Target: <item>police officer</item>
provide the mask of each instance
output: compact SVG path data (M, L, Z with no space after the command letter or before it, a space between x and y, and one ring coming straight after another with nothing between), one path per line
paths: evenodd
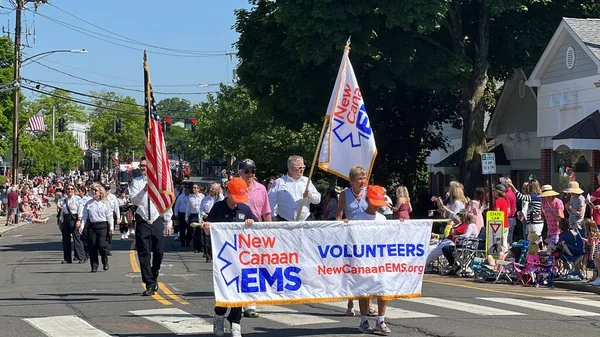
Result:
M81 198L75 194L75 186L72 184L67 184L66 189L66 196L58 203L61 205L60 220L62 227L63 252L64 256L62 263L72 263L72 257L71 252L72 248L71 241L71 237L73 238L73 242L75 257L79 259L79 263L84 263L87 259L87 255L85 252L81 238L81 234L83 230L82 218L83 214L83 204Z
M196 222L199 222L199 215L201 211L201 205L204 195L200 192L200 188L198 184L193 184L192 189L193 194L189 195L185 217L186 223L189 225ZM195 253L203 252L203 231L196 228L195 227L193 237L193 244Z
M111 188L110 184L105 184L104 187L107 198L107 200L110 204L112 208L113 212L113 217L115 226L120 225L120 213L119 202L117 198L114 194L110 192ZM111 257L112 241L112 235L107 237L107 255Z
M107 271L109 269L108 256L106 251L108 235L112 235L114 228L113 208L107 200L104 188L99 184L92 184L93 201L92 199L84 206L82 218L85 227L88 227L87 234L90 264L92 273L96 272L98 268L98 253L100 253L101 259L103 266L103 270Z
M136 230L135 234L136 246L140 268L142 275L142 279L146 286L143 296L151 296L155 294L158 288L158 277L163 257L164 245L164 235L170 236L172 229L172 210L169 208L161 217L154 203L150 203L150 215L148 211L147 174L146 169L147 162L145 156L140 159L139 169L142 175L135 178L130 185L129 192L132 204L138 206L135 214L136 224Z

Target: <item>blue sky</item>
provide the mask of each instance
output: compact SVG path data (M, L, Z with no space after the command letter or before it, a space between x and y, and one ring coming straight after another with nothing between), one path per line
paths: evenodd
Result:
M235 52L232 45L239 35L231 28L235 22L234 9L250 7L247 0L196 0L184 2L149 0L52 0L50 5L41 5L36 16L33 11L25 11L23 21L30 33L24 41L33 47L25 47L23 58L47 51L59 49L87 49L87 54L56 53L38 60L45 65L76 76L111 85L119 85L132 89L143 90L142 49L148 49L149 64L152 83L156 92L192 92L196 93L219 90L217 86L198 88L197 84L227 83L232 81L232 72L237 62L235 57L226 56L225 52ZM133 97L139 102L143 102L143 93L94 85L33 63L24 63L21 77L35 80L71 90L86 93L91 90L98 91L106 90ZM194 51L194 55L211 55L207 57L179 57L172 55L162 55L158 53L183 55L176 52L136 44L129 39L164 48ZM157 101L169 97L183 97L195 103L205 99L205 95L155 94ZM0 16L4 27L14 30L14 11L9 14ZM77 29L98 37L127 47L115 45L80 33ZM91 22L101 28L89 25L75 17ZM1 1L3 6L10 6L9 1ZM31 91L24 93L31 97ZM109 32L118 33L122 38ZM27 6L33 10L32 3Z

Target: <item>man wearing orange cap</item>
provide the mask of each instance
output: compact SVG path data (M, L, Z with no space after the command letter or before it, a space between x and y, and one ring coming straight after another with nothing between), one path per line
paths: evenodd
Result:
M254 215L248 205L248 188L247 184L242 178L234 177L229 182L227 188L229 193L227 198L221 201L216 202L209 213L207 219L204 223L204 231L209 234L210 227L212 222L244 222L246 226L251 226L254 222L259 220ZM242 307L232 307L227 318L231 325L231 337L241 337L241 328L240 323L242 316ZM227 308L215 306L214 311L215 312L213 330L216 336L224 336L224 321Z
M383 187L376 185L367 186L366 194L366 198L368 205L367 209L358 213L352 220L365 220L386 221L386 217L382 214L378 212L379 209L388 205L385 199L385 190ZM376 330L383 335L387 335L392 332L385 322L385 314L387 305L387 301L378 296L378 318L375 329L371 328L368 321L369 302L369 298L359 299L359 304L361 316L361 322L359 326L359 330L364 333L372 333Z

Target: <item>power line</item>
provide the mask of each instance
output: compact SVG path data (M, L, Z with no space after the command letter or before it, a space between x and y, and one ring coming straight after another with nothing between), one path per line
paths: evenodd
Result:
M138 48L111 41L107 39L96 36L97 35L123 42L132 43L128 41L123 39L117 38L76 26L54 18L36 12L36 14L48 20L65 27L78 32L82 34L105 42L125 48L138 51L144 51L144 48ZM227 56L233 53L230 52L225 52L218 54L207 54L203 55L199 54L184 55L180 54L167 53L156 51L150 51L151 53L161 55L171 56L175 57L192 58L210 57Z
M159 85L152 83L153 88L164 87L209 87L223 85L233 85L233 83L225 83L203 84L167 84ZM29 80L34 82L47 83L67 85L95 86L101 86L96 84L91 83L79 82L70 82L60 81L41 79L30 79ZM139 84L134 85L132 84L109 84L113 86L132 87L139 87ZM216 93L219 91L209 91L208 93Z
M183 53L197 54L216 53L221 54L227 51L200 51L181 49L176 49L163 47L141 42L111 31L104 28L86 20L68 12L50 3L49 5L66 14L87 24L99 29L103 31L114 35L130 41L133 43L158 49L176 52Z
M91 80L75 75L65 72L47 65L35 60L31 61L49 69L68 76L74 78L87 82L106 87L123 90L130 91L139 92L143 93L145 91L141 89L136 89L128 88L121 86L113 85L109 85L104 83ZM155 94L174 95L205 95L209 93L214 93L212 92L164 92L154 91Z

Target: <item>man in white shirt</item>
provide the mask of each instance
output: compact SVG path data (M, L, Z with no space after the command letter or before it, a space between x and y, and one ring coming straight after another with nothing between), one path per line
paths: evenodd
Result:
M136 231L135 236L137 253L141 271L142 279L146 286L143 296L151 296L155 294L158 288L158 280L159 272L163 257L164 245L164 235L170 236L172 229L172 209L167 210L161 217L154 203L150 202L150 215L148 211L147 175L146 168L147 162L145 157L141 157L139 168L143 175L133 179L129 189L129 193L132 204L138 206L135 214L136 224Z
M174 207L174 211L177 215L179 236L179 240L182 247L189 247L192 237L192 232L190 227L186 220L186 212L189 199L190 191L189 185L184 188L184 193L182 193L178 196Z
M195 223L199 223L200 215L201 209L200 211L202 200L204 199L204 195L200 192L200 188L198 184L194 183L192 186L192 192L194 193L189 196L185 215L185 219L188 225ZM193 240L192 240L194 248L195 253L203 252L203 235L202 230L198 230L199 227L194 228Z
M115 194L111 193L111 188L110 184L105 184L104 186L107 199L111 206L113 210L114 225L116 226L120 225L120 214L119 203L117 198ZM107 255L110 256L112 255L111 251L112 247L112 234L107 239Z
M312 183L303 174L306 167L302 156L293 155L288 158L288 173L284 176L276 180L269 191L268 196L269 202L271 209L271 214L274 214L274 210L277 206L277 221L296 221L298 212L300 212L300 221L304 221L309 217L310 213L309 207L310 203L315 204L319 204L321 200L321 196ZM301 210L299 209L303 199L307 199L304 204ZM308 183L309 185L308 191L305 191Z

